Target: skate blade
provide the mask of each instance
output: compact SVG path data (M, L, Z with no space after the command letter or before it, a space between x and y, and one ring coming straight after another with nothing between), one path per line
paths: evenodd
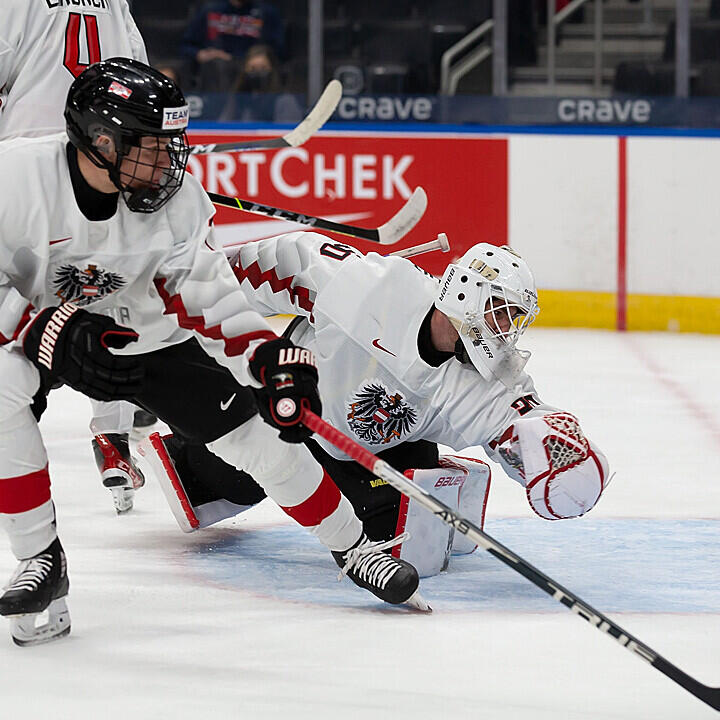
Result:
M65 598L61 598L51 602L45 613L38 613L13 616L11 620L11 633L14 643L21 647L33 646L47 643L69 635L71 628L70 617ZM44 615L47 619L42 622Z
M134 490L126 487L113 487L111 490L116 513L120 516L126 514L133 509L134 503Z
M432 607L425 600L421 595L419 591L416 590L414 594L404 603L414 609L421 612L426 613L432 613Z

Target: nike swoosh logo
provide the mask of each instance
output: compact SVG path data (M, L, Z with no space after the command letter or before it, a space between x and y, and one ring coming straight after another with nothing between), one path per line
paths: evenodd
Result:
M70 237L67 237L55 240L49 242L49 245L53 245L57 243L63 242L72 239L72 236L68 236Z
M394 353L384 347L380 345L379 340L381 338L377 338L372 341L372 345L377 348L395 357L397 357Z
M220 406L222 411L226 411L236 396L236 392L226 401L221 401Z

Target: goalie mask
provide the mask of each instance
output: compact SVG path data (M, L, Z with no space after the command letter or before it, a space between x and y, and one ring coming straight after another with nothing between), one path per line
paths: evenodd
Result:
M95 165L108 171L111 180L121 193L128 208L133 212L152 213L161 208L181 187L189 155L189 146L185 130L188 124L189 112L184 96L175 83L158 71L138 61L124 58L114 58L91 65L74 81L69 91L65 111L68 136L73 145L85 154ZM100 136L112 137L116 157L113 162L97 143Z
M486 380L497 379L511 388L526 363L530 353L516 349L517 341L539 312L535 282L527 263L514 251L507 246L498 247L487 243L473 245L456 263L448 265L441 280L439 294L434 306L447 316L459 334L455 355L463 362L471 362Z

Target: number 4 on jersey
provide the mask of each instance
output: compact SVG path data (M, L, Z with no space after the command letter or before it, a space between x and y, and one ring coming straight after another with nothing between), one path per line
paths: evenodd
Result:
M65 51L63 64L76 79L88 66L101 60L100 40L96 16L90 15L84 15L70 12L65 37ZM84 18L85 31L87 42L87 51L88 63L80 63L80 35Z

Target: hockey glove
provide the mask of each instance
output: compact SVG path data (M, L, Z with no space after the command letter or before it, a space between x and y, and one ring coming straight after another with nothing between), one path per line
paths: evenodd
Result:
M43 310L36 316L26 333L23 345L25 355L39 369L44 384L48 387L59 380L76 390L92 398L105 401L133 398L141 389L145 371L136 357L111 354L109 348L123 348L131 342L137 341L139 335L130 329L116 324L112 318L83 310L69 302L57 307L50 307Z
M268 423L280 430L280 439L292 443L300 443L310 438L313 432L300 423L303 408L308 408L320 416L322 408L317 386L318 378L314 355L311 351L296 346L286 338L279 338L262 343L255 351L249 365L251 372L265 387L259 389L253 388L261 417Z

